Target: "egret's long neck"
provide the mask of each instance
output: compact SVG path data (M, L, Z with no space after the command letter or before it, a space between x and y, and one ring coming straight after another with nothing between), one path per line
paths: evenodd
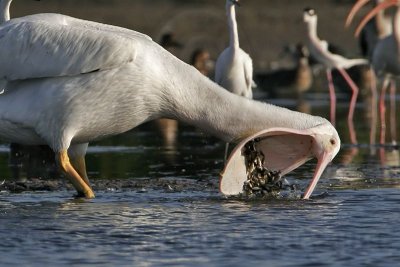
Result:
M308 37L311 39L318 39L317 34L317 18L314 19L309 21L308 21L307 25L307 29Z
M239 48L239 39L237 25L235 7L235 5L231 3L227 3L226 5L226 9L228 21L229 30L230 34L230 47L233 48Z
M10 20L10 15L9 11L10 5L12 1L13 0L2 0L0 3L0 13L1 11L0 20L0 24L1 24L9 20Z
M168 116L196 126L228 142L240 140L263 129L274 127L285 127L297 129L303 129L310 128L319 124L327 122L325 119L297 112L241 97L231 93L216 84L201 74L195 68L189 68L186 64L176 61L176 64L171 64L169 72L174 71L165 82L163 97L166 100L161 113L170 115Z

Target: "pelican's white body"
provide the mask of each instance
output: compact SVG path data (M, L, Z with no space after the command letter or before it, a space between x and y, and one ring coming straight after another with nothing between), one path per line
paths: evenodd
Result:
M317 144L313 156L320 158L322 152L329 154L329 161L335 156L340 146L340 139L335 129L326 119L251 100L232 94L205 77L193 67L184 63L154 42L147 36L137 32L117 27L78 19L58 14L40 14L10 20L0 25L0 77L6 77L6 91L0 95L0 138L6 141L32 145L47 144L56 152L68 150L84 156L88 142L127 131L146 121L163 117L177 119L194 125L228 142L241 140L261 130L276 127L304 130L325 141ZM332 139L336 140L334 147L327 141ZM318 130L321 125L328 130L323 132Z

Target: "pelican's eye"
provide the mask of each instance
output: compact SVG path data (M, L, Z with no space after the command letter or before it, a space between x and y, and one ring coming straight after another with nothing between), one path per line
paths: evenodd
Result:
M330 138L330 141L331 145L335 145L336 144L336 140L332 138L331 140Z

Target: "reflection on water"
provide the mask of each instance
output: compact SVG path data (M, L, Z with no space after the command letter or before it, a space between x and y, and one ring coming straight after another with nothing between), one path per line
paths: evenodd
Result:
M102 194L95 200L82 202L70 200L68 195L59 193L41 194L37 193L19 196L0 195L1 202L0 253L2 265L31 266L62 266L79 265L108 266L112 265L135 266L245 266L249 264L259 264L263 266L318 266L345 263L354 266L395 266L399 259L400 235L397 229L400 197L396 189L369 189L360 191L350 190L338 190L327 197L309 201L294 201L250 202L226 199L215 193L207 194L199 192L166 194L159 192L138 193L132 192Z

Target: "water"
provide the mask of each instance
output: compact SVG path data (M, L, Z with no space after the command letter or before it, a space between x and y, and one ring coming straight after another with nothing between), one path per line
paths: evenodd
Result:
M395 266L399 263L400 236L398 225L400 210L400 167L398 146L368 146L369 127L364 117L366 106L361 103L357 107L355 125L360 145L354 146L349 144L347 125L344 119L339 119L338 128L343 144L341 151L325 172L311 200L307 201L288 198L268 200L247 200L236 198L227 198L219 194L216 186L223 163L224 144L194 128L181 124L176 147L165 147L153 123L145 125L128 133L92 144L88 152L87 159L89 175L93 181L150 179L155 185L159 179L164 179L174 190L149 184L144 188L125 188L111 185L96 190L96 200L81 200L73 198L73 192L64 188L53 191L29 191L21 193L1 192L0 198L0 266L33 266L245 266L250 265L277 266ZM23 159L24 168L9 168L8 147L5 143L0 150L0 164L1 178L9 180L16 177L22 181L28 175L48 176L48 169L37 167L37 163ZM311 161L288 175L287 179L303 188L307 185L315 167L316 161ZM313 114L326 116L328 103L310 99ZM347 111L345 100L338 105L338 118L343 118ZM185 189L176 189L175 181L187 181L190 185ZM210 181L210 187L197 186L196 181ZM292 102L286 99L273 101L290 106ZM29 164L34 171L26 171Z

